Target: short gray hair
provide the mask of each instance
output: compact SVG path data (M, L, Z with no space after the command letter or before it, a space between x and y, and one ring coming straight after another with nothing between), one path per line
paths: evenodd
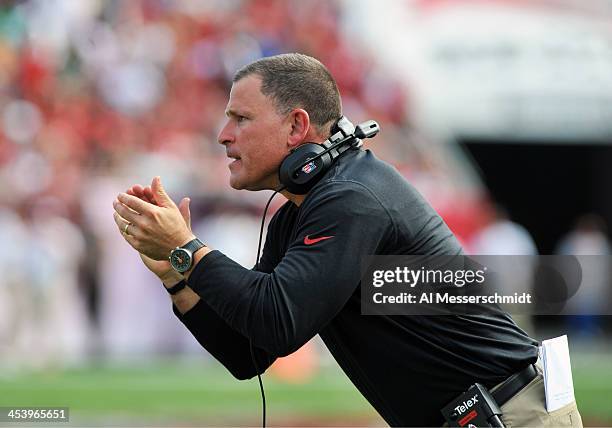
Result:
M279 114L286 114L295 108L302 108L308 112L311 122L319 132L329 131L329 126L342 115L341 99L337 85L332 75L322 63L313 57L297 53L289 53L259 59L241 68L234 76L232 82L236 82L247 76L256 75L262 79L261 92L274 100Z

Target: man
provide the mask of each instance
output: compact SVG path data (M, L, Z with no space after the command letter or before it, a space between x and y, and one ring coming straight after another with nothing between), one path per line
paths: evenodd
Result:
M140 253L144 263L172 290L181 289L172 296L175 313L199 342L238 379L246 379L264 371L278 357L291 354L318 333L349 378L390 425L440 426L445 423L439 410L476 381L492 387L529 368L538 358L538 344L519 329L507 315L500 311L478 316L362 316L360 310L360 264L362 255L412 254L455 255L463 253L460 245L440 217L392 167L376 158L370 151L352 148L343 152L322 179L304 196L281 191L288 201L271 220L263 253L256 270L247 270L219 252L198 244L189 227L189 199L183 199L177 207L167 195L157 176L149 187L134 186L114 202L116 223L128 243ZM291 150L306 142L323 142L329 135L332 124L341 116L340 96L333 77L320 62L304 55L290 54L261 59L236 72L226 111L227 121L218 138L232 160L230 184L234 189L259 190L279 188L278 167ZM543 407L542 375L534 375L522 384L512 381L512 396L504 398L505 421L514 425L562 425L580 422L575 407L562 409L564 413L552 422ZM172 250L189 243L196 253L177 258L172 269L167 260ZM511 404L522 403L526 397L535 409L525 414ZM534 395L514 394L519 390L536 391ZM180 285L185 277L189 287Z

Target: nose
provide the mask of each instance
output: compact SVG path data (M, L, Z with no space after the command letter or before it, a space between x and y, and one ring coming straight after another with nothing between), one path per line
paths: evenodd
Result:
M234 141L234 134L232 130L231 121L232 120L227 120L225 124L218 134L217 140L219 144L224 145L228 144Z

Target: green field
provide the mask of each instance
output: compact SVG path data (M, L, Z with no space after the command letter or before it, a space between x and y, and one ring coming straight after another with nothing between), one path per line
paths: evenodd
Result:
M61 371L49 371L15 375L0 374L0 406L70 406L70 425L173 426L207 426L260 425L261 403L257 379L241 382L236 381L216 363L177 360L150 362L145 364L125 366L100 365L86 368ZM316 425L358 425L383 426L383 422L338 369L332 367L321 370L315 378L303 385L283 384L267 374L264 378L266 392L269 423L275 425L311 426ZM607 353L574 354L572 361L577 400L586 425L612 426L612 360Z
M70 406L70 425L94 424L99 425L259 425L261 416L261 400L257 378L242 382L235 380L219 365L208 361L198 364L177 362L148 363L137 367L113 367L103 366L57 372L35 373L0 380L0 406ZM305 425L345 423L355 425L382 422L342 373L332 367L320 371L316 377L306 384L295 385L279 382L272 376L264 376L269 422L277 424Z

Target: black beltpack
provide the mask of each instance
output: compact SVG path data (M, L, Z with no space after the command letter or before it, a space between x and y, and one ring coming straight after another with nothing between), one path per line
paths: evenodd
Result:
M500 417L502 414L501 410L489 391L482 384L476 383L466 391L446 405L441 411L449 427L464 427L468 428L495 427L504 427Z

